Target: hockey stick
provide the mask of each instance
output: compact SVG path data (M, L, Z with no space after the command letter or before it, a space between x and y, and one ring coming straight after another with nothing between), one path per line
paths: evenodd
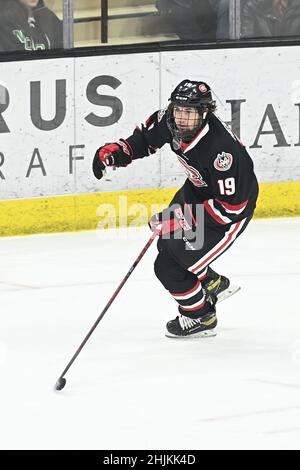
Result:
M73 356L60 376L55 385L55 390L62 390L66 384L66 380L64 377L66 373L69 369L79 354L90 337L105 314L121 290L123 286L146 252L156 237L160 233L156 231L152 234L150 238L138 256L128 272L112 296L107 304L94 324L86 336Z

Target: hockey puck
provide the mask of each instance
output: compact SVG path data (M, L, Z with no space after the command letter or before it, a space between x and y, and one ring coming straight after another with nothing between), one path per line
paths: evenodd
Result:
M61 378L56 382L55 386L55 390L58 390L59 391L63 389L66 383L66 379L65 378Z

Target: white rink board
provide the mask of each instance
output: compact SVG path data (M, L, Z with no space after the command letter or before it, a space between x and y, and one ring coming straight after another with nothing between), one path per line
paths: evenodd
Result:
M29 198L33 196L39 196L72 194L76 191L74 175L68 175L68 143L74 143L74 77L72 60L66 59L58 60L14 62L0 64L0 85L5 86L9 92L9 105L2 115L10 131L0 133L0 151L4 156L4 162L0 169L5 178L0 180L1 199ZM67 93L66 114L63 124L53 131L43 131L34 126L31 119L30 102L30 82L41 81L41 106L43 118L47 120L52 119L55 115L55 80L65 79L67 84ZM33 168L27 177L31 159L35 148L37 147L46 173L45 177L41 168ZM38 156L32 164L36 166L38 162Z
M135 162L130 168L109 172L107 178L100 183L92 176L91 165L95 149L104 143L127 137L133 130L135 125L145 121L153 111L166 105L172 89L183 78L202 79L208 82L222 102L217 100L220 115L226 122L231 120L231 106L226 100L242 100L240 111L241 140L249 147L253 145L268 105L272 106L286 145L277 146L277 140L274 134L261 134L258 143L262 148L249 148L260 182L298 181L300 177L299 154L299 107L294 105L300 102L300 65L295 59L298 53L297 46L284 47L185 51L57 59L4 63L0 63L1 84L0 91L0 183L1 199L10 199L132 189L163 187L173 187L182 183L185 177L175 157L167 146L160 152L148 159ZM40 114L43 120L52 121L57 111L63 114L64 100L60 100L58 108L55 101L55 80L65 81L66 91L66 106L64 119L53 130L41 130L32 123L30 105L32 98L30 91L31 82L41 82L41 99ZM96 101L102 94L121 103L122 111L116 122L104 125L92 124L86 119L93 113L96 118L109 118L113 108L91 101L91 96L87 96L87 88L97 77L101 80L106 77L114 86L103 84L93 90ZM3 86L9 91L9 103L7 109L2 108L6 98ZM272 131L268 117L263 125L263 131ZM8 127L10 132L5 131L3 120ZM31 162L35 149L38 154Z

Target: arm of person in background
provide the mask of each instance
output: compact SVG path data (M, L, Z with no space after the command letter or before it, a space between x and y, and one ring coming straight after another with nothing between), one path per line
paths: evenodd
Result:
M46 34L50 42L50 49L59 49L63 48L63 23L54 12L47 7L45 5L41 4L34 10L34 14L38 25L41 30Z
M63 48L63 24L61 20L57 17L55 13L50 10L49 11L49 27L50 45L51 49L59 49ZM47 35L47 27L45 27L45 31Z

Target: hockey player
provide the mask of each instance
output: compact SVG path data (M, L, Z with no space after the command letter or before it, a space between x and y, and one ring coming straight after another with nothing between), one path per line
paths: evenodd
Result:
M96 178L101 179L107 166L122 167L126 166L136 159L149 156L168 143L187 173L187 180L171 201L170 210L153 216L149 224L151 229L159 233L158 248L159 252L154 265L155 274L178 304L179 316L167 323L167 336L183 338L193 336L212 336L217 322L215 303L224 296L230 288L230 280L214 271L209 265L230 247L234 241L245 229L253 215L258 194L258 184L253 169L253 163L245 148L237 138L215 114L216 105L212 98L210 87L202 81L193 81L186 79L181 82L171 94L170 103L166 109L155 112L141 128L136 128L132 135L117 142L104 145L97 150L93 162L93 170ZM190 242L189 234L199 228L204 230L204 242L199 246ZM201 205L204 209L202 213L196 210ZM181 236L177 233L180 228Z

